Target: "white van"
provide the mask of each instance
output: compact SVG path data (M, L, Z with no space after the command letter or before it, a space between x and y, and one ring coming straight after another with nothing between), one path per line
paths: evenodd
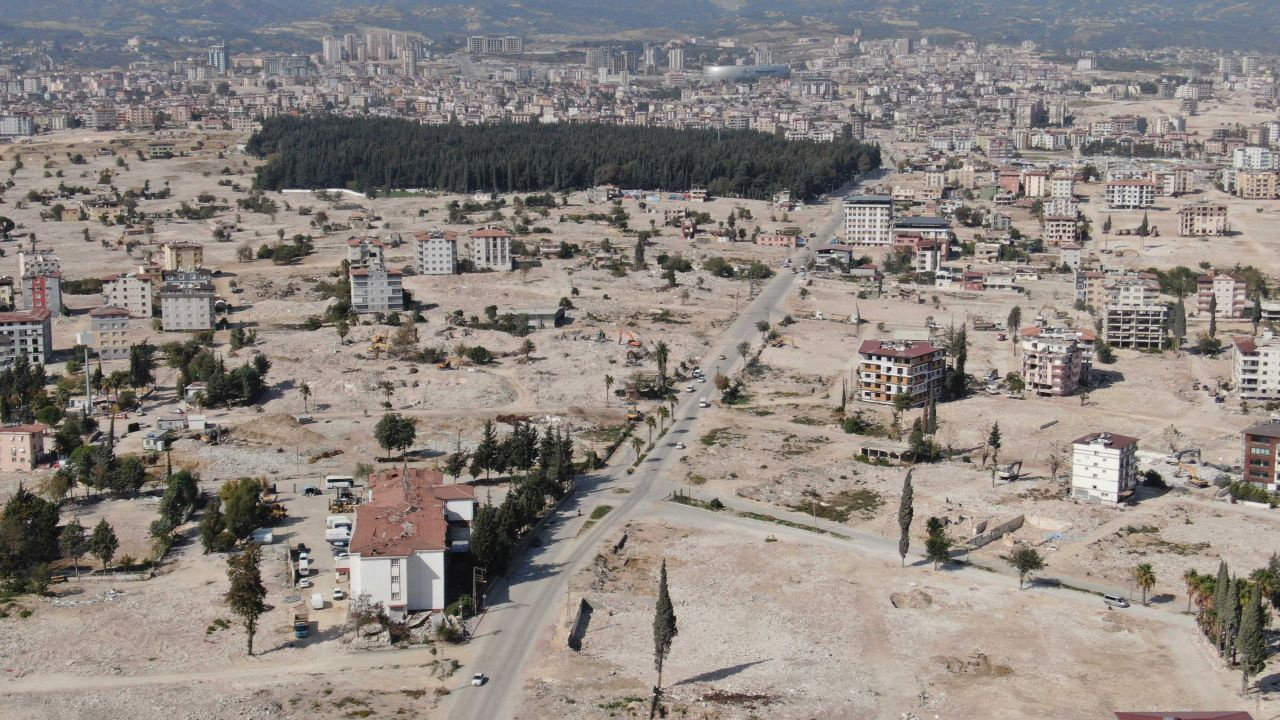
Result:
M333 475L325 476L325 489L330 490L341 487L350 488L354 486L355 481L353 477L349 476Z
M1130 606L1129 602L1125 597L1114 595L1103 595L1104 603L1109 606L1115 607L1126 608Z
M312 594L311 598L310 605L313 610L322 610L325 606L325 601L323 593L317 592Z

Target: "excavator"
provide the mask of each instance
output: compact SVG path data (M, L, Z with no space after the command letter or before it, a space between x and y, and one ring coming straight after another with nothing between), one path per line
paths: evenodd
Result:
M1178 477L1184 472L1188 474L1188 484L1200 488L1207 488L1211 484L1206 480L1200 478L1197 471L1196 466L1187 464L1180 461L1178 464Z

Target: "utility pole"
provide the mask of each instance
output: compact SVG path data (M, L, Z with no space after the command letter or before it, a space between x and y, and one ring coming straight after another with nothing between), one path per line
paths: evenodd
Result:
M92 404L93 406L89 367L89 347L86 345L84 349L84 362L83 366L85 378L86 401L83 415L86 419L90 417L92 413Z
M481 584L487 581L485 569L478 567L473 567L473 591L472 595L473 609L476 613L483 609L479 588Z

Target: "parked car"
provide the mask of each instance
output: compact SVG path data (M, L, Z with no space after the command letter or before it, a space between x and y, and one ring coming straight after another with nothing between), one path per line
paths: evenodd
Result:
M686 386L685 391L690 393L694 392L694 385L690 384Z
M312 594L310 603L311 608L315 610L322 610L325 606L325 602L323 594L318 592Z
M335 587L332 592L332 597L334 601L338 601L343 600L347 597L343 589Z
M473 675L471 682L471 686L480 686L484 685L487 681L487 677L482 673L477 673Z
M1114 595L1104 595L1103 598L1105 604L1112 607L1126 608L1130 606L1129 602L1125 597Z
M686 449L686 445L683 443L675 443L674 447L681 450Z
M303 578L298 581L297 586L300 589L304 589L313 587L313 581L308 578Z
M318 496L322 494L322 492L317 486L309 485L304 487L303 492L304 495L309 497Z

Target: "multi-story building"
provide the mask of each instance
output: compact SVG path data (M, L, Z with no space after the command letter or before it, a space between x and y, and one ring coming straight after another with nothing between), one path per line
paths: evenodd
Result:
M1114 347L1140 349L1162 349L1166 338L1169 307L1158 301L1158 291L1143 280L1126 278L1117 281L1108 291L1108 301L1105 307L1105 340Z
M1280 420L1268 419L1246 428L1242 433L1244 458L1243 463L1243 480L1262 486L1268 491L1276 491L1280 485L1280 430Z
M153 275L139 273L122 274L103 278L103 301L105 305L123 308L128 311L131 317L142 318L150 318L153 314Z
M1243 276L1229 273L1217 273L1219 274L1200 276L1197 281L1198 294L1197 299L1197 311L1202 315L1208 315L1213 301L1216 297L1216 318L1240 318L1245 316L1247 305L1247 282Z
M470 527L476 509L475 488L465 484L445 484L442 472L412 468L407 470L387 470L369 475L364 501L356 507L349 550L351 592L354 597L367 596L384 607L393 619L402 619L409 613L421 611L440 611L445 607L446 553L469 551Z
M0 367L8 367L20 353L26 355L31 364L45 365L52 354L51 312L46 309L35 309L26 311L0 313L0 341L4 342L0 350Z
M213 329L215 324L215 315L216 293L212 282L207 278L193 274L189 277L166 279L159 291L162 327L163 331L196 331Z
M128 359L130 354L129 327L129 311L123 308L108 306L90 310L90 332L92 336L92 347L102 360L115 360Z
M60 271L60 264L58 258L52 253L43 251L39 252L29 252L19 251L18 256L19 265L18 272L19 277L29 275L55 273Z
M21 277L23 308L28 310L40 308L47 309L55 314L62 314L61 272L49 272L47 273L29 273Z
M683 48L676 47L668 50L667 57L669 70L676 72L685 70L685 53Z
M1138 209L1149 208L1154 205L1158 187L1157 183L1148 180L1134 179L1118 179L1107 181L1105 185L1105 197L1107 205L1113 209Z
M28 115L5 115L0 117L0 136L8 137L21 136L29 136L35 133L35 126L33 118Z
M1054 396L1067 396L1074 393L1089 375L1092 357L1092 333L1090 332L1090 345L1088 353L1081 343L1082 331L1068 330L1055 330L1037 327L1030 327L1020 330L1020 342L1022 354L1021 378L1028 390L1039 395Z
M881 404L893 404L896 395L908 394L911 399L911 406L923 404L931 397L939 394L945 377L946 369L945 350L923 341L867 340L859 348L858 359L859 363L858 386L859 399L865 402Z
M845 219L844 227L846 243L853 245L877 245L886 246L892 244L893 204L891 196L885 195L862 195L845 197L843 204Z
M1067 245L1073 245L1079 241L1078 223L1075 217L1063 216L1045 216L1044 221L1044 239L1049 246L1056 247Z
M198 243L186 241L177 241L163 245L163 271L187 271L203 268L203 246Z
M1273 171L1279 169L1277 165L1277 156L1270 148L1261 146L1236 147L1233 152L1232 167L1238 170L1258 170Z
M358 313L366 313L399 311L404 309L402 278L401 273L389 270L378 262L365 267L352 267L349 271L352 309Z
M1072 475L1072 498L1097 503L1119 503L1131 498L1137 486L1137 442L1136 438L1103 432L1089 434L1075 440L1073 444Z
M1227 221L1227 208L1225 204L1203 201L1183 205L1178 209L1179 227L1179 235L1185 237L1208 236L1218 236L1225 235L1229 228Z
M1280 340L1269 331L1263 333L1260 337L1236 336L1232 338L1232 354L1233 384L1242 399L1275 400L1280 398Z
M469 232L469 257L476 270L487 269L502 271L510 271L512 267L512 244L513 236L507 231L494 228L487 228Z
M419 232L415 234L415 265L417 273L421 275L451 275L457 272L457 248L456 233L432 230L428 232Z
M0 426L0 472L28 472L34 469L44 451L44 436L49 427L39 422L25 425L10 425Z
M347 244L348 254L347 258L350 266L366 266L374 264L385 265L385 254L386 244L379 239L367 236L349 238Z
M1237 196L1243 199L1275 199L1277 195L1277 189L1278 185L1276 172L1267 170L1249 170L1236 173L1235 180L1235 189Z

